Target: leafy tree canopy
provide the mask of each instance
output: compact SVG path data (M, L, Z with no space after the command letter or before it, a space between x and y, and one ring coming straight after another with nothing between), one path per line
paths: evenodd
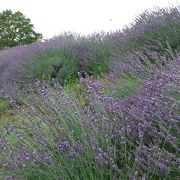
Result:
M37 33L33 30L34 26L35 25L31 24L31 20L30 19L25 17L22 13L18 11L14 13L10 10L6 10L1 13L0 14L0 49L3 49L7 47L11 47L26 44L28 44L36 41L42 39L42 35L41 33Z

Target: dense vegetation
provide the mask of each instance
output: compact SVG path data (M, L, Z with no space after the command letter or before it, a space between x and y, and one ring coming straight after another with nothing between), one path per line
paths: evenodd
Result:
M20 11L18 11L14 13L10 10L6 10L2 12L0 12L0 50L5 48L12 47L25 44L29 44L38 40L42 39L42 34L35 32L33 28L34 28L33 23L32 25L30 19L25 17Z
M135 19L133 23L122 31L118 31L110 33L98 33L85 37L75 34L64 34L44 42L38 42L31 44L7 49L0 52L0 86L1 90L0 109L0 178L8 179L178 179L180 172L180 120L179 108L180 92L180 37L180 10L178 6L165 9L157 9L150 12L145 12Z

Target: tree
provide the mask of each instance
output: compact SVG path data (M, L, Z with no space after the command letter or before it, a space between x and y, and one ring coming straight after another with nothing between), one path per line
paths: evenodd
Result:
M31 20L30 19L25 17L22 13L18 11L14 13L10 10L6 10L1 13L0 14L0 49L3 49L7 47L11 47L26 44L28 44L36 41L42 39L42 35L41 33L37 33L33 30L34 26L35 25L31 24Z

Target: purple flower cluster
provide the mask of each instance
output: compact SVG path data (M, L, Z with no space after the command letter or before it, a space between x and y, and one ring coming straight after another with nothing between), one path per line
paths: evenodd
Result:
M73 142L73 145L72 145L67 141L61 141L63 142L58 142L56 145L59 150L61 153L65 153L67 151L70 158L73 158L82 152L82 146L80 142L81 141L77 141Z
M139 163L144 171L147 172L152 172L156 173L163 172L164 174L168 174L170 170L170 168L169 164L171 164L171 168L178 168L177 165L178 164L180 163L180 158L177 158L176 156L169 152L159 148L157 145L152 145L151 147L145 146L139 146L136 150L135 155L137 159L136 159Z

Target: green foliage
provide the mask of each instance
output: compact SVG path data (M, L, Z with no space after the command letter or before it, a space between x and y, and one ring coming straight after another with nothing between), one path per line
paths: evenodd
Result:
M151 12L146 12L146 11L138 18L137 19L137 25L136 23L132 25L132 30L131 27L127 33L128 37L129 35L129 41L127 36L127 38L129 47L129 49L133 49L136 50L141 48L145 46L149 48L149 50L158 52L159 54L164 55L164 54L172 57L176 52L176 51L180 45L180 41L179 37L180 31L179 25L180 26L179 12L178 8L173 8L171 9L159 9ZM167 49L171 49L173 52L173 54L166 54L168 53ZM138 34L135 30L140 30ZM138 28L138 24L139 22L139 26Z
M141 81L138 79L130 77L126 77L126 78L119 81L115 89L115 93L118 98L121 98L130 96L134 94L138 89L140 85Z
M3 49L7 47L11 47L20 45L27 44L34 42L42 38L42 34L38 33L36 33L33 29L34 27L29 18L26 18L22 13L18 11L14 13L10 10L6 10L1 13L0 14L0 49Z
M177 37L178 34L180 34L180 32L179 28L174 25L176 25L175 21L173 26L173 22L167 22L167 23L164 27L160 27L151 31L152 32L148 33L143 37L138 39L137 42L137 46L141 47L146 44L151 46L150 50L153 51L155 51L162 55L165 54L173 58L176 52L175 51L180 45L180 41ZM172 27L176 29L176 33L170 32L172 31ZM172 54L169 54L167 50L172 50Z
M112 51L112 49L109 43L104 41L102 41L98 43L96 42L92 45L96 48L96 52L93 54L92 55L90 63L88 70L90 74L97 75L99 75L103 73L108 71L108 65L109 59L112 54L111 49Z
M124 98L129 97L135 94L138 89L139 89L142 82L142 80L141 79L137 79L137 78L126 75L128 76L121 78L117 78L116 81L116 85L113 89L105 88L104 87L103 92L107 95L111 95L109 96L113 95L118 98Z
M174 99L176 99L178 102L180 99L180 86L179 86L172 88L171 91L166 92L166 94Z
M24 68L24 72L22 78L24 79L28 78L28 74L32 74L33 78L50 80L54 78L56 79L62 84L70 83L75 81L79 67L78 61L77 60L74 56L67 48L63 47L57 47L59 48L54 48L47 50L41 51L34 55L34 57L28 61ZM55 68L59 66L60 64L61 66L56 70Z
M0 114L1 116L4 112L5 113L6 110L9 106L10 108L10 103L5 99L0 97Z

